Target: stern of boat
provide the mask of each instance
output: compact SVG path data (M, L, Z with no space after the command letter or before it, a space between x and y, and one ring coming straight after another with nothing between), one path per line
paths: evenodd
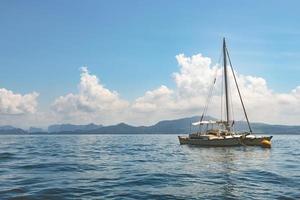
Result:
M268 143L267 147L268 146L271 147L271 140L273 136L266 136L258 137L260 136L256 137L246 136L246 137L241 139L241 142L247 146L262 146L262 147L267 146L263 144Z

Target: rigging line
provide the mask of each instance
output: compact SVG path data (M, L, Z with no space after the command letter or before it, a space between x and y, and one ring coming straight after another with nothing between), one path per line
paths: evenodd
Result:
M233 68L229 54L227 47L226 49L226 53L227 51L228 58L230 65L232 73L234 78L235 84L237 88L240 99L243 109L247 122L250 133L252 133L252 131L248 117L246 111L242 98L239 88L235 74Z
M232 93L232 89L233 88L229 87L229 94L230 106L231 110L229 111L231 111L232 119L233 121L231 126L233 127L234 119L235 118L234 113L232 96L233 94Z
M232 95L232 89L229 84L229 81L228 84L228 99L230 108L229 113L230 111L231 121L229 121L229 126L230 126L232 131L234 132L234 125L233 127L234 123L234 114L233 107L233 103L232 98L233 100ZM228 74L229 76L229 73Z
M223 92L224 88L224 83L223 70L222 72L221 76L222 74L221 88L221 121L223 121L223 100L224 96Z
M207 99L206 100L204 109L202 115L200 119L200 123L202 121L204 117L207 113L208 108L209 104L211 98L213 93L213 89L215 85L218 72L218 67L216 67L216 69L214 77L213 82L209 90ZM218 62L219 64L222 57L222 51L219 56ZM199 129L201 132L201 124L199 124Z
M215 80L213 84L211 88L210 86L209 93L206 104L204 111L204 115L206 115L208 108L209 103L212 95L213 87L215 82Z
M206 114L208 107L208 105L210 98L212 91L211 93L212 89L213 85L212 85L209 90L207 99L206 100L202 115L200 119L200 123L202 121L204 117ZM199 131L201 131L201 123L199 125Z
M207 98L205 102L205 104L202 115L200 121L202 121L204 116L206 112L209 99L211 91L211 89L210 87Z
M212 96L213 92L214 86L216 82L217 71L216 70L212 85L210 86L208 94L208 99L207 97L206 102L203 114L201 119L203 118L204 114L206 114L210 100Z
M203 119L203 118L206 114L207 109L210 96L211 90L211 89L210 87L208 94L208 96L206 100L202 115L200 119L200 123ZM199 125L199 130L201 130L201 122Z
M233 106L232 95L231 91L230 90L230 95L231 95L230 99L231 109L232 118L231 127L233 128L233 132L235 129L234 128L235 122L235 118Z
M229 88L229 92L228 90L229 96L228 100L229 98L230 110L231 121L230 124L231 122L230 126L233 127L232 124L234 120L234 110L233 106L234 106L233 102L232 98L233 100L232 96L233 96L232 92L232 88L230 86Z
M209 100L207 104L207 107L206 112L207 112L210 101L213 96L213 93L214 87L216 83L217 74L218 70L216 69L214 77L213 82L210 89L210 92L208 100Z
M202 116L201 117L200 122L202 121L204 117L207 113L208 108L210 100L211 100L212 96L215 83L216 83L217 69L216 70L215 75L213 81L213 82L209 90L209 92L205 105ZM199 130L201 130L201 122L199 125Z

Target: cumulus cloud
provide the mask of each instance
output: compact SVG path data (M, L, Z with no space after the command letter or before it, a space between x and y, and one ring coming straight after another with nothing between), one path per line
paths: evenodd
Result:
M11 115L22 114L33 113L36 111L37 105L37 101L38 93L34 92L27 94L24 95L13 93L13 91L5 89L6 88L0 88L0 114Z
M93 122L104 124L112 124L120 122L125 122L137 125L148 125L164 119L172 119L194 115L201 115L203 110L210 87L216 76L217 80L211 102L209 106L208 114L219 118L221 114L221 92L222 72L221 67L217 64L213 65L211 59L200 54L189 56L180 53L176 58L179 67L178 71L173 73L174 87L171 88L165 85L158 86L152 90L147 91L142 95L131 102L122 99L118 93L105 87L101 82L98 77L90 73L86 67L82 67L80 73L80 81L78 85L78 92L66 94L55 99L50 108L51 113L46 110L37 112L37 98L39 94L35 92L27 94L18 94L4 88L0 89L0 125L8 124L25 127L35 125L41 125L45 126L52 123L74 123L81 124ZM283 93L279 93L270 89L265 79L261 77L240 74L235 72L247 111L251 121L263 122L279 124L299 124L300 108L300 86L295 87L293 90ZM235 117L235 120L244 120L242 113L242 109L234 84L232 75L229 72L231 89L230 93L232 97L230 104L234 106L235 111L230 114Z
M144 96L140 97L134 102L133 107L145 112L149 116L151 111L153 116L163 116L167 118L174 118L196 114L201 115L209 90L216 76L217 81L211 102L209 106L209 114L215 117L225 117L221 115L221 93L222 71L219 65L212 65L212 60L199 54L189 57L179 53L176 57L179 67L179 72L175 72L173 75L176 88L171 90L165 86L161 86L157 89L151 91L147 91ZM265 122L270 123L299 124L298 117L300 114L300 85L290 92L284 93L277 93L271 90L268 86L266 80L261 77L252 76L239 74L235 72L243 98L245 104L250 118L253 121ZM229 73L231 80L231 99L230 105L234 107L234 111L230 114L237 120L244 120L242 109L236 88L235 89L232 74ZM163 98L158 98L153 94L158 94L165 96Z
M169 109L170 104L174 103L173 100L173 96L172 96L174 92L170 89L163 85L158 88L154 90L150 91L147 91L144 96L137 98L134 102L132 106L133 110L135 111L144 113L153 112L159 109L159 110L164 109Z
M176 59L180 67L180 71L173 74L175 82L176 83L179 95L186 98L191 97L202 95L206 95L211 84L213 79L216 75L218 67L217 65L211 67L211 58L205 57L200 54L195 55L188 57L183 54L176 55Z
M103 117L108 116L112 114L116 115L121 112L128 107L128 102L121 99L116 91L111 91L103 86L95 75L90 74L87 67L81 67L81 75L80 82L78 86L78 93L76 94L71 93L64 96L59 97L53 102L52 108L56 113L61 114L61 116L67 119L74 120L85 120L83 121L99 119Z
M201 115L205 104L208 92L216 76L217 80L211 102L209 106L208 114L217 117L221 117L221 94L222 70L218 64L213 65L211 59L200 54L194 55L189 57L182 54L176 56L179 68L178 72L172 74L176 88L172 88L162 85L152 90L147 91L141 96L130 102L121 99L118 93L105 88L96 76L91 74L86 67L82 67L80 82L78 86L78 93L75 94L71 93L57 98L52 105L52 110L61 117L60 120L64 121L81 123L92 122L108 124L114 123L122 121L137 124L151 124L163 119L171 119L195 115ZM272 123L299 124L298 117L300 114L300 85L288 93L276 93L268 87L266 80L261 77L243 75L235 72L244 101L251 121L255 121ZM242 112L242 108L234 84L232 74L229 73L231 81L231 105L235 106L235 111L231 113L235 120L244 120Z

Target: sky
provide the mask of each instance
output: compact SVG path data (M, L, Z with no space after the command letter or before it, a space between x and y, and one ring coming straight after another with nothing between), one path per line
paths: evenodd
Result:
M122 122L138 125L148 125L164 119L173 119L195 115L201 115L208 85L214 74L221 51L222 37L226 38L232 61L241 83L250 120L275 124L293 124L300 125L300 77L300 33L298 8L300 3L296 1L173 1L149 1L143 0L121 1L79 1L73 0L53 1L25 1L3 0L0 4L0 125L12 125L20 127L38 126L43 127L53 123L72 123L79 124L94 123L107 125ZM212 105L211 115L217 115L217 103Z

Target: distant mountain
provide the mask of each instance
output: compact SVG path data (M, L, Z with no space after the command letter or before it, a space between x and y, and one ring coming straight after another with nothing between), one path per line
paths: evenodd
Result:
M147 127L140 126L140 127L131 126L127 124L123 123L120 123L120 124L109 126L104 126L97 129L92 130L87 132L87 133L94 134L109 134L113 133L120 134L141 134L146 132L144 132L145 130L143 129Z
M41 128L34 127L30 127L28 130L29 133L40 133L45 132L45 130Z
M12 126L6 125L8 126L0 126L0 134L25 134L28 133L24 130L19 128L16 128Z
M300 134L300 126L282 125L272 125L264 123L250 123L253 133L257 133L274 134ZM235 124L235 130L239 131L244 130L249 130L248 127L247 122L243 121L237 121Z
M60 132L74 132L89 131L103 127L101 126L103 125L98 125L91 123L86 125L82 125L64 124L59 124L51 125L48 127L48 131L49 133Z
M105 126L93 124L93 123L85 125L61 124L52 125L48 127L48 133L63 134L186 134L197 130L199 126L191 126L191 123L194 122L199 121L200 117L195 115L194 117L184 118L172 120L167 120L161 121L153 125L149 126L133 126L123 123L115 125ZM251 126L254 133L275 134L300 134L300 126L277 125L273 125L262 123L251 123ZM21 129L10 126L0 126L0 134L25 134L29 132L31 134L43 134L43 130L38 128L31 127L28 132ZM248 124L244 121L236 121L235 124L235 131L244 130L248 130ZM207 117L203 120L216 120L211 117Z
M161 121L156 124L149 127L148 128L148 132L153 133L163 133L176 134L189 133L190 131L195 129L196 127L191 126L191 123L195 122L200 120L200 116L193 116L195 117L184 118L173 120L167 120ZM204 117L203 121L204 120L214 120L216 119L211 117L207 116L209 117Z
M260 123L253 123L252 125L255 133L259 133L276 134L300 134L300 126L281 125L272 125Z
M0 130L10 130L17 129L15 127L8 125L4 125L6 126L0 126Z
M87 133L100 134L110 134L108 133L115 134L184 134L189 133L192 127L191 128L191 123L197 121L199 121L200 117L198 116L193 116L195 117L184 118L173 120L167 120L161 121L154 125L150 126L139 126L137 127L128 125L124 123L117 124L117 125L102 127L101 128L90 131ZM213 120L215 119L211 117L207 117L203 120Z
M195 117L184 118L173 120L167 120L161 121L154 125L150 126L139 126L137 127L128 125L124 123L119 124L111 126L107 126L96 129L85 133L100 134L186 134L197 130L198 126L191 126L191 123L194 122L199 121L200 116L193 116ZM254 133L277 134L300 134L300 126L277 125L273 125L262 123L251 123L251 127ZM236 121L235 124L235 131L243 131L248 130L248 124L244 121ZM214 118L208 116L202 120L217 120Z

